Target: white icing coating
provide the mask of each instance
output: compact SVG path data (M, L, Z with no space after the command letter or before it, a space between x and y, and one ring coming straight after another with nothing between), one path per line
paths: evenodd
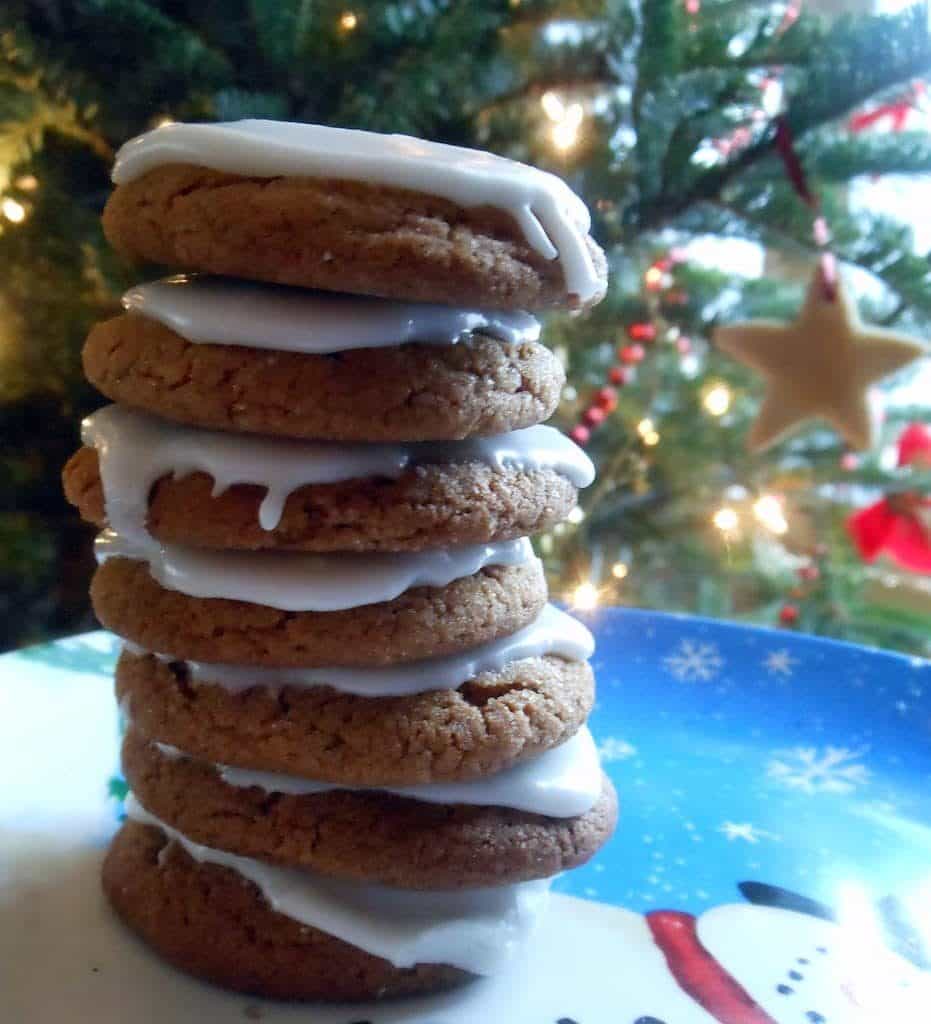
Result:
M191 677L195 682L218 685L232 692L238 692L258 686L271 688L328 686L340 692L367 697L403 696L445 689L454 689L483 673L499 671L509 663L520 659L554 655L573 661L586 661L594 652L594 640L588 629L580 622L549 604L534 622L509 636L456 654L397 665L374 668L323 667L319 668L284 668L252 667L191 661L186 663ZM163 656L167 660L178 660Z
M195 843L148 812L131 793L124 804L128 819L159 828L172 840L180 844L195 861L228 867L256 885L272 909L305 925L321 930L403 969L419 963L446 963L480 975L496 973L529 935L547 905L551 879L488 888L456 891L410 891L325 877L307 871L276 866Z
M212 124L174 124L149 131L127 142L118 152L111 177L117 185L125 184L164 164L189 163L229 173L258 177L303 176L358 181L440 197L465 208L490 207L507 212L518 224L528 244L547 260L559 259L568 291L584 303L593 299L602 288L585 240L591 225L586 205L560 178L539 169L481 151L456 147L399 135L388 135L316 125L259 120Z
M416 342L437 345L453 345L477 331L509 344L539 340L540 322L529 313L493 311L379 299L217 278L180 275L133 287L121 299L125 309L159 322L193 343L220 344L313 354L324 354L363 348L380 348Z
M537 757L491 776L472 781L399 786L352 786L314 781L270 772L255 771L229 766L218 766L223 781L230 785L243 788L255 786L268 792L295 795L315 794L337 790L369 791L376 790L428 803L500 807L506 807L555 818L567 818L586 813L594 806L601 792L601 771L595 742L586 726L568 740Z
M129 539L143 539L151 485L169 473L177 479L198 471L213 477L215 497L234 484L255 484L267 490L258 512L261 528L272 531L278 525L287 497L301 486L375 477L397 478L408 466L476 462L496 468L517 467L528 471L548 467L567 477L577 487L586 487L594 477L594 467L585 453L561 432L551 427L536 426L495 436L443 443L379 444L312 442L210 431L164 421L115 404L97 411L82 422L82 442L97 449L108 523L117 532Z
M220 551L159 544L151 539L141 542L107 530L98 535L94 548L99 563L114 556L146 561L153 578L164 587L194 597L238 600L288 611L329 612L389 601L413 587L444 587L455 580L473 575L488 565L514 566L537 561L528 539L405 554L368 554L346 553L327 555L271 551Z

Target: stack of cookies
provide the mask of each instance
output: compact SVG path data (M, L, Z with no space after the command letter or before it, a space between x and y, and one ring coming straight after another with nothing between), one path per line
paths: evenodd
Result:
M84 352L86 374L114 403L84 421L84 446L65 467L65 490L84 518L101 527L92 596L99 620L125 640L115 683L128 726L121 756L132 794L103 868L105 893L128 925L177 967L235 989L284 998L359 999L432 990L499 969L542 913L553 875L584 862L610 837L617 803L585 724L593 701L589 631L547 602L546 583L527 536L560 522L594 474L586 455L543 421L555 410L563 380L560 364L538 341L540 324L529 310L589 307L605 293L605 264L579 198L553 176L497 157L399 137L269 121L224 125L174 125L140 136L119 152L103 227L120 254L192 273L139 286L126 294L124 314L93 328Z

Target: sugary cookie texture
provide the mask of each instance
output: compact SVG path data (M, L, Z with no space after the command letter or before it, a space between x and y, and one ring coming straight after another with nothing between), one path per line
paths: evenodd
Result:
M490 308L535 310L558 306L577 309L593 305L605 295L607 271L604 255L589 235L590 219L584 203L556 176L491 154L404 137L310 125L255 120L213 125L179 124L153 130L127 143L118 154L113 174L117 187L104 212L104 230L111 244L125 256L178 268L314 288L457 305L474 303Z

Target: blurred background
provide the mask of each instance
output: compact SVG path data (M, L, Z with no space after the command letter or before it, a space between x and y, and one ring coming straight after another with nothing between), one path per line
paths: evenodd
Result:
M714 325L757 317L794 318L826 237L864 319L926 342L931 334L931 95L931 36L926 5L706 0L311 2L307 0L63 0L5 1L0 18L0 650L93 626L87 595L93 537L60 495L59 470L78 443L79 418L102 403L80 376L80 348L91 323L115 313L124 287L157 271L124 266L105 247L99 225L114 150L128 137L173 120L288 119L419 135L527 160L566 177L593 208L594 234L610 255L614 274L608 299L586 318L550 317L545 336L566 364L568 380L556 423L588 448L601 473L565 526L539 539L555 595L579 607L619 603L733 618L931 655L931 367L926 355L874 390L880 429L873 449L856 454L828 427L813 425L764 452L750 454L745 441L765 388L761 379L714 347Z

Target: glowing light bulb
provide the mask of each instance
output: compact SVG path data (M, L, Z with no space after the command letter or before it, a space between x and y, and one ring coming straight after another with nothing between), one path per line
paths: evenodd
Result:
M763 495L753 504L753 513L758 522L772 533L779 535L786 533L789 527L780 499L773 495Z
M17 178L14 183L17 188L23 191L30 192L34 191L38 188L39 182L36 176L28 173Z
M561 151L569 151L577 142L584 114L581 104L573 103L566 108L563 117L552 126L551 135L554 146Z
M541 106L545 114L551 121L556 122L562 121L566 113L566 109L562 100L558 94L552 91L548 91L543 93L540 99Z
M347 32L352 31L358 26L358 17L353 11L345 11L340 17L339 22L340 28Z
M154 128L163 128L172 125L176 123L175 119L169 115L163 115L154 119L152 123Z
M739 516L734 508L727 506L722 506L712 515L712 522L715 527L723 533L727 534L735 531L739 525Z
M585 513L581 506L576 505L569 512L566 517L568 522L574 525L580 524L585 518Z
M598 591L594 584L589 581L578 584L571 596L571 603L574 608L581 610L591 610L597 607L599 603L599 596Z
M616 579L621 580L627 577L629 573L629 566L625 563L620 561L613 564L612 569L611 568L612 576Z
M657 290L662 287L665 275L662 269L656 266L652 266L644 273L644 279L646 287L651 290Z
M707 412L713 416L720 417L726 414L731 407L732 397L730 389L723 383L713 385L703 396L703 405Z
M21 223L25 219L26 213L25 207L15 199L7 197L0 204L0 211L5 219L15 224Z
M655 426L652 420L648 418L644 418L638 423L636 428L638 433L643 437L654 432L655 432Z
M654 430L642 435L642 440L645 445L651 447L658 445L660 441L660 434Z

